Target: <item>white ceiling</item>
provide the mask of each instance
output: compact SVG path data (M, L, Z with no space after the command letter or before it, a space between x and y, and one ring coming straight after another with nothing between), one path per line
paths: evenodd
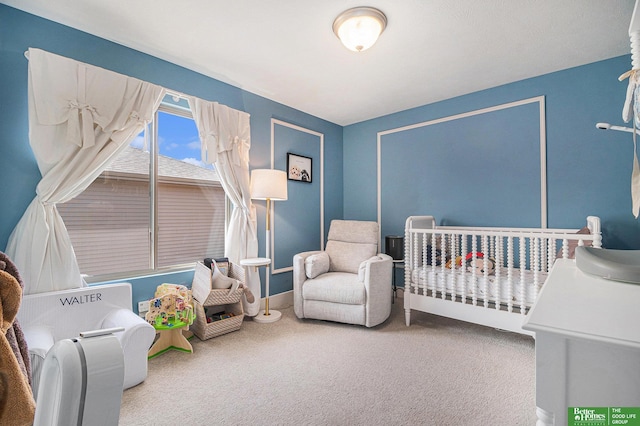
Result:
M0 0L5 4L141 51L338 124L345 125L523 79L629 53L628 31L635 0L372 0L364 3L359 0ZM352 52L343 47L332 31L332 22L342 10L363 5L379 8L388 16L388 26L376 45L363 53Z

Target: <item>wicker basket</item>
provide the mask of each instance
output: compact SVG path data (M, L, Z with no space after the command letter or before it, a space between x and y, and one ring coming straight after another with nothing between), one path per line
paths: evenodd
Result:
M244 316L242 304L240 301L230 304L224 304L224 308L225 312L235 314L232 317L225 319L207 323L205 309L199 302L194 301L194 308L196 313L196 317L190 329L199 339L205 340L238 330L242 325ZM214 290L213 291L218 292L221 290Z
M243 321L244 315L241 299L244 292L243 288L238 288L234 291L227 289L213 289L211 281L211 270L201 262L197 262L192 285L192 292L194 299L194 308L196 317L190 329L196 336L202 340L208 339L237 330L241 327ZM208 323L207 324L205 308L209 306L224 306L225 312L234 314L234 316L229 318ZM229 262L229 277L236 279L243 283L245 276L244 268Z
M224 296L229 294L229 290L219 289L213 289L211 279L211 270L201 262L197 262L196 265L191 289L193 297L204 306L235 303L239 300L242 293L229 295L229 297ZM243 267L229 262L229 272L228 276L237 280L241 283L245 283L245 272Z

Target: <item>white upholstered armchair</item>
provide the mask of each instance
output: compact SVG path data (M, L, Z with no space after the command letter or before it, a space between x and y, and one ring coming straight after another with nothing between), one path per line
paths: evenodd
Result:
M343 220L332 220L325 251L312 251L296 254L293 259L293 286L295 315L299 318L309 318L361 325L372 327L384 322L390 315L392 299L392 257L378 252L378 222Z

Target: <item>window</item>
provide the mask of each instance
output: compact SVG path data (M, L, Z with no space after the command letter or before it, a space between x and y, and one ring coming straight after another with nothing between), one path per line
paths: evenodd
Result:
M212 166L205 166L200 159L201 148L196 126L188 109L163 103L147 131L147 144L143 131L84 192L74 199L58 206L72 241L81 272L87 275L108 279L112 277L137 275L151 271L193 264L205 257L222 257L224 253L224 241L226 225L226 198L218 177Z

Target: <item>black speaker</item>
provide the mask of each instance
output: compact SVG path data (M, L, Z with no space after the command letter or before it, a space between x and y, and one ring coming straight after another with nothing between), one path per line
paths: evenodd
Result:
M385 236L385 253L393 258L393 260L404 260L404 237L400 236Z

